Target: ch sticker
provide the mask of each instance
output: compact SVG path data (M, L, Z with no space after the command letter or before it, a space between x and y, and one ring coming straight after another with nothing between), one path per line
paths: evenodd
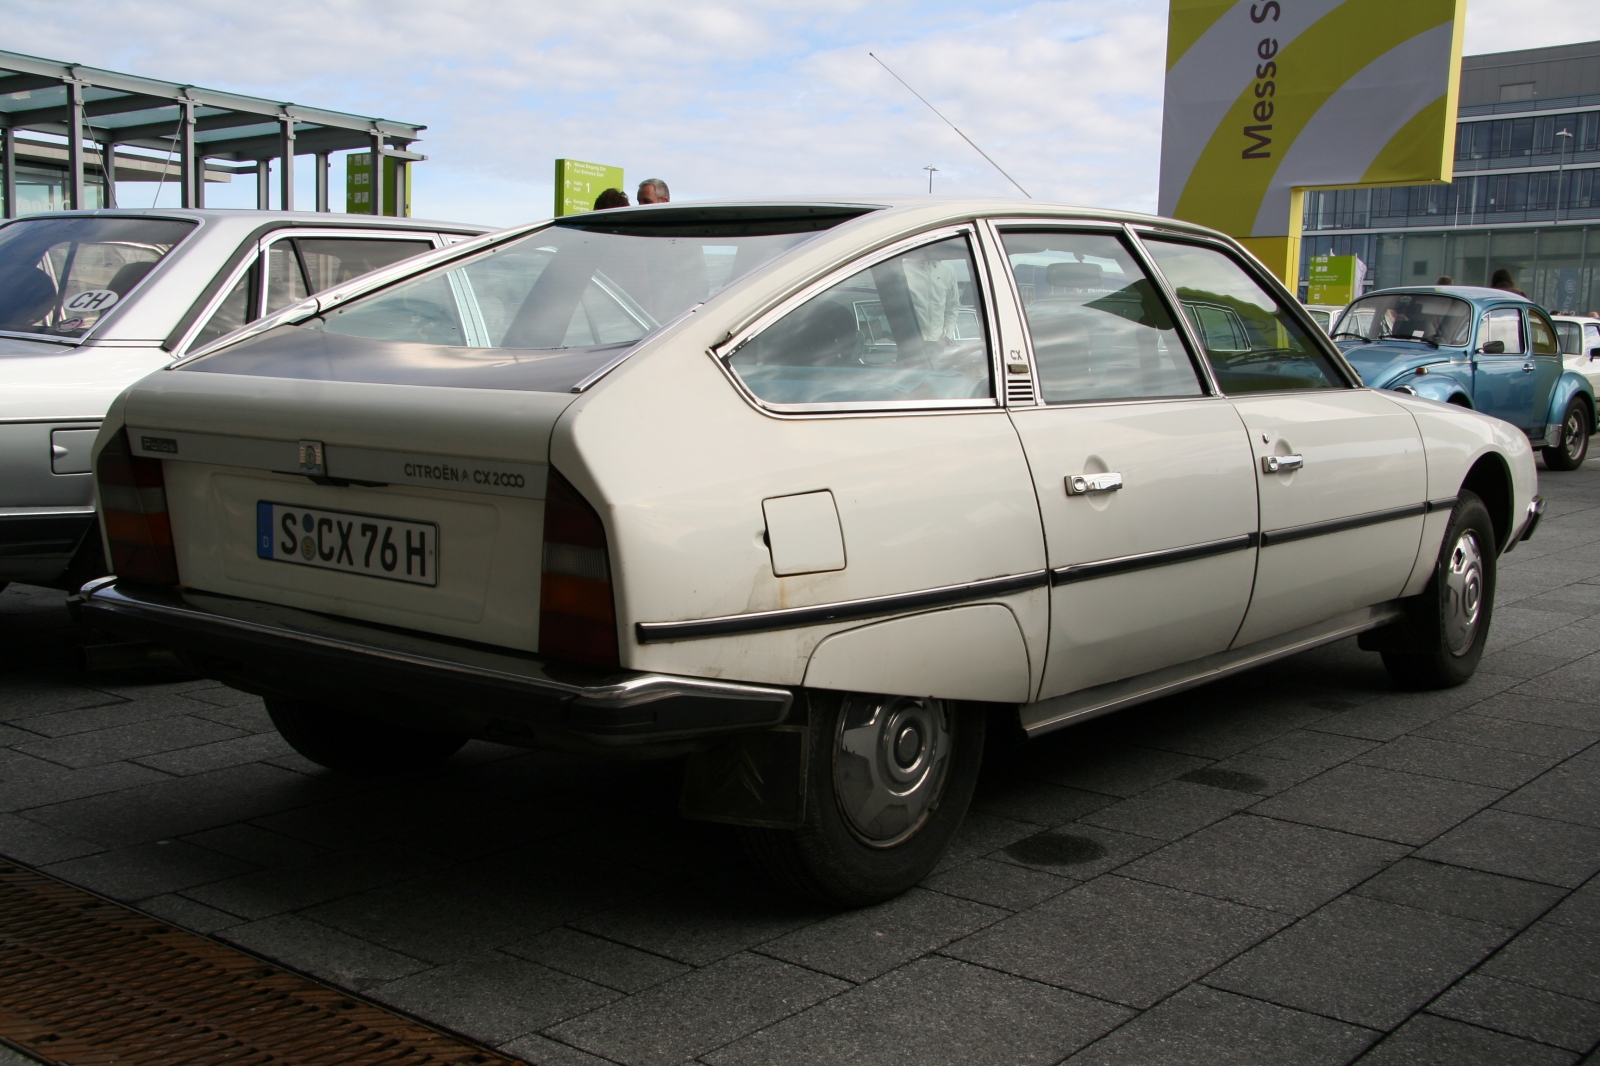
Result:
M64 305L64 310L76 313L101 313L107 311L120 300L118 292L108 289L82 291L68 299Z

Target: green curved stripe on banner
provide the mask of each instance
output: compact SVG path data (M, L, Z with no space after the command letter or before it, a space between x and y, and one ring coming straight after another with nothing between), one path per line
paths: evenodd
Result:
M1246 85L1212 135L1190 175L1174 212L1176 217L1214 227L1235 236L1250 236L1261 204L1284 155L1324 103L1350 79L1381 56L1418 35L1452 20L1455 14L1455 0L1347 0L1282 48L1272 59L1278 64L1277 85L1285 91L1282 101L1291 105L1275 112L1271 121L1271 160L1242 160L1243 149L1251 144L1242 133L1243 127L1259 124L1251 112L1256 105L1254 70L1242 70Z
M1169 71L1199 39L1213 25L1235 5L1233 0L1172 0L1169 17L1166 66Z
M1447 115L1448 93L1427 105L1403 125L1379 153L1361 179L1362 183L1415 182L1414 176L1439 166L1442 158L1440 141L1436 132L1444 128ZM1454 144L1445 146L1453 150Z

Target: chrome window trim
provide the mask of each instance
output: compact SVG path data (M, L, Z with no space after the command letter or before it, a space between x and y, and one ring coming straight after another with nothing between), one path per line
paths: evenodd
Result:
M995 360L999 338L992 291L984 264L978 226L973 221L930 229L899 239L835 267L795 291L728 335L727 339L706 349L707 354L746 401L767 415L812 417L816 415L1001 409L997 395L1003 384L996 376ZM726 360L766 329L815 296L847 278L914 248L959 236L966 238L973 263L973 278L984 304L991 375L991 395L982 398L893 402L881 401L850 401L819 404L775 404L758 398Z
M70 337L5 330L0 330L0 337L41 341L69 346L79 346L93 333L92 329L79 337Z

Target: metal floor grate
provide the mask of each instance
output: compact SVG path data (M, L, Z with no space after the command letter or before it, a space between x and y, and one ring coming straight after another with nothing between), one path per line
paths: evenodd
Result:
M509 1066L515 1062L286 970L34 872L0 861L0 1038L45 1062L89 1066L174 1066L332 1064L343 1066Z

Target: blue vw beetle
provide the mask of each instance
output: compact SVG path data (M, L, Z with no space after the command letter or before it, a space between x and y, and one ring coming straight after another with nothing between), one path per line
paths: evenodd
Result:
M1332 330L1332 337L1366 384L1474 409L1518 425L1543 452L1548 469L1575 470L1583 463L1595 425L1596 403L1593 387L1582 375L1564 368L1557 332L1545 312L1528 299L1504 290L1464 286L1385 288L1351 303Z

